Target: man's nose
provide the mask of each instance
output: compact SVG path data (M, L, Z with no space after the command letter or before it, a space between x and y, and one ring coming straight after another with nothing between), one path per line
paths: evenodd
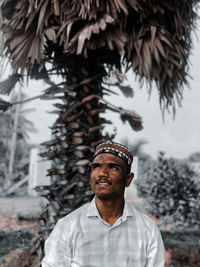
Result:
M104 167L101 167L99 172L99 176L102 177L108 177L109 176L108 172L108 168Z

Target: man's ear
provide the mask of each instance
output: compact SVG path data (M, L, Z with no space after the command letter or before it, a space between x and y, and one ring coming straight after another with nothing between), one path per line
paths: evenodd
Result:
M129 186L132 181L134 177L134 173L130 172L132 173L129 173L126 177L126 181L125 186L128 187L129 187Z

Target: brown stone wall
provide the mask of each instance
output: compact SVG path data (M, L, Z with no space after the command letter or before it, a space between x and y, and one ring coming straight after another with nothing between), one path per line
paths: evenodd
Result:
M38 220L33 221L27 220L21 220L14 218L9 218L0 216L0 267L39 267L38 263L41 257L40 237L38 234L39 228L38 224ZM161 231L166 250L166 262L165 267L200 267L200 231L179 231L172 230L168 231Z
M37 252L37 245L39 244L40 238L38 234L39 227L38 225L38 221L20 220L14 217L8 217L0 216L0 267L24 267L37 266L33 264L39 261L40 255L40 248Z

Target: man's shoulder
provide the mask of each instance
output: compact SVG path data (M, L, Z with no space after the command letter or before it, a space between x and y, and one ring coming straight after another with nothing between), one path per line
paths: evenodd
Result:
M151 228L157 225L156 224L154 220L152 219L146 214L142 211L137 210L134 205L133 203L128 203L129 210L132 212L133 218L134 219L138 221L142 226L143 224L145 228L153 229Z
M65 235L69 236L74 230L75 229L79 229L79 224L87 218L86 213L87 215L87 209L89 205L89 203L87 203L80 207L75 210L67 215L59 219L56 224L53 230L54 232L58 234L62 233Z
M62 222L66 222L68 221L73 222L71 221L76 220L78 219L83 215L85 216L87 212L88 207L90 204L91 203L87 203L78 208L73 211L59 220Z

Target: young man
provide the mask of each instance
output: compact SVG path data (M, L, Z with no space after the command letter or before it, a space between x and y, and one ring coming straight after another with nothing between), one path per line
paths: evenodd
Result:
M129 186L133 178L134 174L130 172L133 157L128 149L120 144L116 143L107 142L97 146L92 164L90 182L92 191L95 193L95 198L89 203L81 207L60 220L58 222L47 240L45 244L45 257L42 263L42 267L140 267L164 267L165 261L165 256L164 248L160 233L156 225L151 219L135 210L132 204L125 202L124 197L125 187Z

